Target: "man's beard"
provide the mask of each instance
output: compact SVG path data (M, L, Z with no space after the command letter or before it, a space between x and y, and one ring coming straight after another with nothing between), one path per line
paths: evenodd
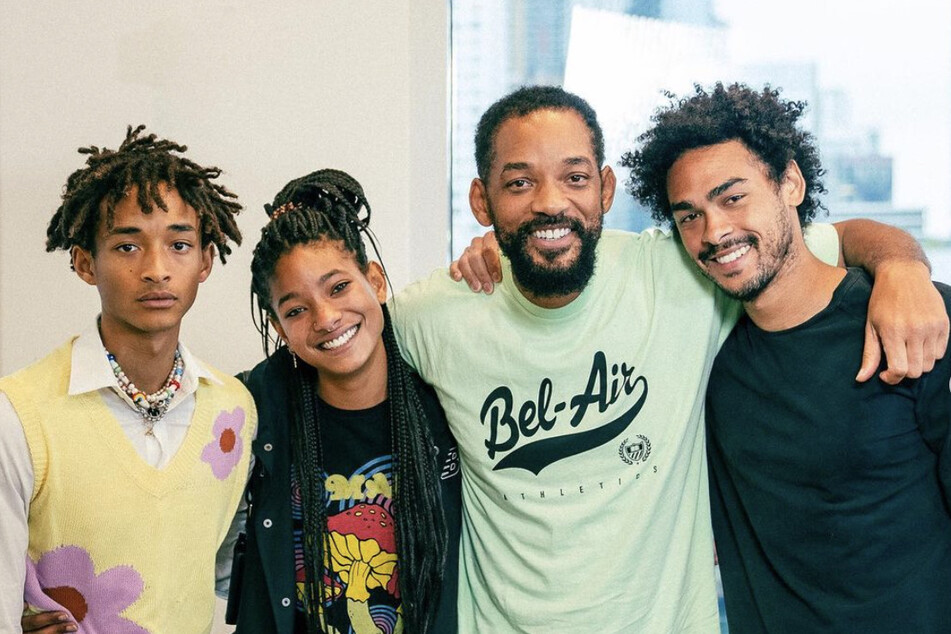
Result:
M702 262L708 261L716 251L749 243L751 250L756 250L760 259L754 277L738 288L730 289L721 286L717 279L704 268L700 267L701 272L712 281L727 295L733 299L746 303L754 300L760 296L772 282L783 266L792 262L796 255L791 249L793 239L792 230L784 209L780 205L777 226L777 234L770 236L772 244L766 249L760 250L761 242L757 237L752 235L706 249L699 254L698 258Z
M526 223L509 233L495 226L496 236L502 251L510 261L514 278L523 289L535 297L546 298L565 296L581 292L593 276L596 260L596 248L601 235L602 225L600 215L593 227L586 227L578 220L565 218L562 213L557 216L545 216ZM527 248L531 233L553 225L567 226L580 238L580 250L574 261L563 267L552 264L564 251L549 253L541 251L537 252L549 265L541 264L533 259Z

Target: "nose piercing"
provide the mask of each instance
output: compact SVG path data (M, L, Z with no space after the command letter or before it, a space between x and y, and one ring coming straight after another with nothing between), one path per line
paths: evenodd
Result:
M332 322L329 326L321 328L319 327L317 328L318 332L322 332L328 334L330 333L338 327L340 320L339 316L337 319ZM315 321L315 327L317 325Z

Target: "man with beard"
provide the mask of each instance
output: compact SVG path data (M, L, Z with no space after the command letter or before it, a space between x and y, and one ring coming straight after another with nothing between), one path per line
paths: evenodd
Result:
M731 630L746 632L951 632L951 604L946 597L951 578L951 462L951 392L951 360L942 358L928 375L892 386L878 380L857 384L850 376L851 361L861 352L871 283L864 271L831 267L814 257L804 245L802 231L818 211L822 171L812 137L796 127L804 104L780 99L778 91L717 84L709 93L703 90L657 113L654 127L641 136L641 149L626 155L623 163L632 168L631 192L650 207L655 218L676 225L685 249L701 271L729 295L742 301L746 312L717 355L710 381L706 414L714 527ZM950 287L937 285L947 307L951 302Z
M404 355L437 392L459 445L463 466L464 521L460 563L459 627L461 632L718 632L704 444L700 419L707 376L718 345L734 322L740 306L713 291L714 286L694 269L674 240L662 233L601 232L602 216L612 205L616 176L604 162L603 137L592 109L581 98L554 87L529 87L504 97L485 112L475 133L478 174L469 193L473 212L483 225L496 227L506 257L504 279L494 295L474 294L441 272L397 296L393 313ZM819 248L833 261L837 255L835 233L827 227Z

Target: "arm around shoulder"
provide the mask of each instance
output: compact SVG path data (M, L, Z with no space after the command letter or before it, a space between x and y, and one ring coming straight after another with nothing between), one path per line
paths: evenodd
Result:
M862 381L870 379L879 365L883 350L888 367L878 375L885 383L896 384L904 378L916 378L932 369L936 360L944 356L947 347L950 323L943 299L930 280L930 266L922 249L914 238L902 230L877 222L859 219L840 222L835 225L841 241L842 259L847 266L863 266L875 279L869 304L865 347L861 366L855 380Z

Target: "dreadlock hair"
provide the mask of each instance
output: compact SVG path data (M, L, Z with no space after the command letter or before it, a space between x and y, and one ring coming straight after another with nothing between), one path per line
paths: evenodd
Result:
M387 392L390 429L395 464L394 495L399 584L407 632L428 633L438 601L448 541L432 435L419 394L422 387L419 377L405 364L398 348L388 310L384 304L383 340L387 361ZM280 258L297 246L329 240L353 255L362 272L367 272L368 262L362 236L365 232L379 258L378 248L368 228L370 208L360 184L347 173L325 168L289 182L265 208L270 218L254 251L252 262L252 306L266 355L278 358L269 354L271 339L268 321L277 318L270 299L270 283ZM304 598L309 633L322 632L326 626L322 609L326 586L323 571L328 556L327 499L322 473L323 454L317 396L318 372L303 362L293 373L294 419L292 425L295 471L301 489L303 524L303 545L306 580ZM282 361L290 364L289 355L281 354Z
M69 249L78 246L95 254L95 239L101 211L106 228L112 228L117 204L136 186L138 205L144 213L152 213L154 206L168 212L158 185L163 183L177 191L184 201L198 213L202 245L215 244L223 264L231 251L228 240L240 245L241 236L234 217L241 209L235 195L222 185L212 182L222 173L218 167L203 167L180 155L188 148L169 140L158 139L155 134L141 135L146 126L140 125L135 128L128 126L125 139L116 151L94 146L79 148L78 153L89 155L85 166L69 175L62 197L62 203L53 215L47 231L46 250Z
M581 117L590 131L593 152L599 169L604 161L604 135L594 110L584 99L557 86L535 85L522 87L496 101L483 114L477 126L475 136L475 156L478 176L483 182L488 182L489 172L494 156L494 142L496 134L501 125L510 119L529 115L539 110L573 111Z
M813 136L796 126L806 107L805 101L782 100L778 90L766 85L761 93L737 82L726 87L718 81L709 93L699 85L694 86L695 94L678 100L672 93L666 93L671 102L651 116L654 126L638 137L639 149L623 154L621 165L630 168L630 178L625 182L627 192L648 207L654 220L659 224L672 225L672 214L667 196L667 173L672 166L686 151L734 140L740 141L766 166L770 179L778 185L791 159L796 161L806 182L805 198L797 208L801 224L806 226L824 206L818 197L827 191L822 182L823 171Z

